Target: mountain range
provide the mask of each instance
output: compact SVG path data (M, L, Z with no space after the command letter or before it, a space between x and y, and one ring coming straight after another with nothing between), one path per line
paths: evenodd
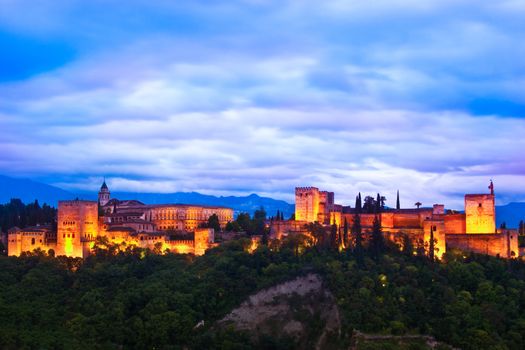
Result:
M210 205L224 206L232 208L236 213L245 212L252 214L261 207L265 209L269 216L273 216L279 209L287 219L294 213L294 205L287 202L253 194L246 196L217 196L207 195L195 192L157 193L112 192L112 197L122 199L135 199L147 204L155 204L170 203ZM0 203L6 203L12 198L20 198L24 203L32 202L36 199L41 203L47 203L56 207L58 201L79 198L91 200L97 200L98 192L83 192L75 193L50 185L28 179L14 178L0 175ZM520 220L525 220L525 203L519 202L514 202L496 207L496 215L498 228L504 221L510 229L518 227Z
M246 196L217 196L207 195L195 192L157 193L118 192L111 192L112 198L125 199L135 199L147 204L161 204L165 203L176 204L191 204L224 206L234 209L235 213L247 212L253 215L254 212L262 207L266 210L268 216L273 216L279 211L284 213L285 218L289 218L294 212L294 205L288 203L284 201L260 196L253 194ZM0 203L6 203L12 198L19 198L25 203L33 202L36 198L41 204L45 203L56 206L58 201L78 198L90 200L98 200L98 191L94 192L81 192L75 193L50 185L27 179L14 178L0 175Z

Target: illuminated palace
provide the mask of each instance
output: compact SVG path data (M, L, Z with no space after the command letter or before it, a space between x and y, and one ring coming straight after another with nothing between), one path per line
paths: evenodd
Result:
M495 202L494 188L492 182L489 187L491 193L483 194L465 194L465 210L463 214L453 211L446 211L444 205L436 204L429 208L399 209L384 209L377 215L386 238L401 243L406 234L416 244L421 241L428 247L431 229L435 240L436 256L440 257L449 249L457 249L508 258L514 258L519 256L518 242L518 234L516 230L496 229ZM327 225L337 225L341 234L345 220L350 228L357 214L364 232L371 230L376 214L356 213L355 208L345 207L334 203L334 193L320 190L314 187L300 187L295 189L295 220L276 222L272 224L272 236L276 238L295 232L305 232L305 224L315 222Z
M233 219L233 210L229 208L197 205L166 204L160 205L147 205L135 200L125 200L111 199L109 190L105 182L100 189L98 202L81 200L59 201L58 206L57 229L45 226L40 226L23 229L13 228L8 233L8 254L18 256L23 252L31 252L38 248L44 251L54 250L56 255L64 255L74 257L85 257L90 254L97 237L104 236L109 242L164 251L168 249L172 252L202 255L206 249L214 246L214 229L204 227L211 215L217 215L221 228Z

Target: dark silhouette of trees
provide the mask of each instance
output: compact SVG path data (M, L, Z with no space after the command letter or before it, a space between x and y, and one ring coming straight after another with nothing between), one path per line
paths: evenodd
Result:
M221 231L220 222L218 217L215 213L208 218L207 225L208 228L212 228L216 231L214 232L219 232Z
M56 209L44 203L41 207L37 200L26 205L19 199L10 199L12 200L8 203L0 205L0 230L6 232L11 228L15 227L24 228L30 226L49 224L54 224L56 221Z
M373 257L378 257L383 253L384 249L384 240L383 233L381 227L381 223L379 217L376 215L374 218L369 249Z
M430 229L429 246L429 253L428 255L431 262L432 260L432 263L435 259L435 242L436 244L434 237L434 228L432 225Z
M362 205L361 194L360 191L357 197L356 195L355 212L357 213L361 213L362 209Z

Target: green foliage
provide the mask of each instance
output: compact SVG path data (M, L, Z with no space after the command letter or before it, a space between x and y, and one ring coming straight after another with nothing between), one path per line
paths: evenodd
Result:
M6 232L11 228L16 226L20 228L24 228L28 226L33 226L39 224L51 224L55 223L56 215L56 209L44 203L41 207L37 200L34 202L26 205L19 199L11 199L10 203L0 205L0 231Z
M220 232L221 230L219 218L217 215L218 214L213 214L208 219L207 226L208 228L212 228L216 231L214 232Z
M56 349L154 348L195 349L279 349L296 347L293 339L253 338L250 334L213 327L215 323L254 292L308 272L314 271L322 275L326 286L333 294L340 311L342 326L342 336L333 338L338 348L349 348L353 329L372 334L397 335L428 334L443 342L462 349L523 349L525 344L525 264L520 261L508 261L486 256L446 253L442 263L431 263L429 259L391 250L376 260L370 249L364 251L359 259L356 254L329 249L306 248L312 244L307 236L292 235L279 242L275 241L259 248L252 254L246 252L250 239L235 241L213 249L201 257L169 254L158 256L146 250L134 249L119 250L103 240L96 241L97 254L84 260L63 257L53 258L43 253L28 254L19 258L0 256L0 349L35 348ZM400 345L384 341L384 348L404 348ZM371 343L359 348L378 348L382 343ZM411 343L410 348L425 348Z

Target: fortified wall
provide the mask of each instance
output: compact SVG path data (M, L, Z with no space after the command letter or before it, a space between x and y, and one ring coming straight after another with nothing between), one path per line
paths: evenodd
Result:
M333 193L320 191L317 187L299 187L295 189L296 201L295 222L273 223L272 232L280 237L293 233L305 232L307 223L317 222L324 225L337 225L340 233L345 223L351 228L354 219L358 214L364 232L371 230L375 217L379 218L384 235L397 242L401 242L403 235L409 235L415 245L422 240L425 245L429 246L431 230L440 256L446 252L447 247L506 257L516 257L520 254L517 245L517 234L511 231L497 232L496 227L494 186L491 181L489 188L490 194L465 194L465 213L447 212L443 204L436 204L431 208L401 209L388 209L378 214L356 213L354 209L335 204Z

